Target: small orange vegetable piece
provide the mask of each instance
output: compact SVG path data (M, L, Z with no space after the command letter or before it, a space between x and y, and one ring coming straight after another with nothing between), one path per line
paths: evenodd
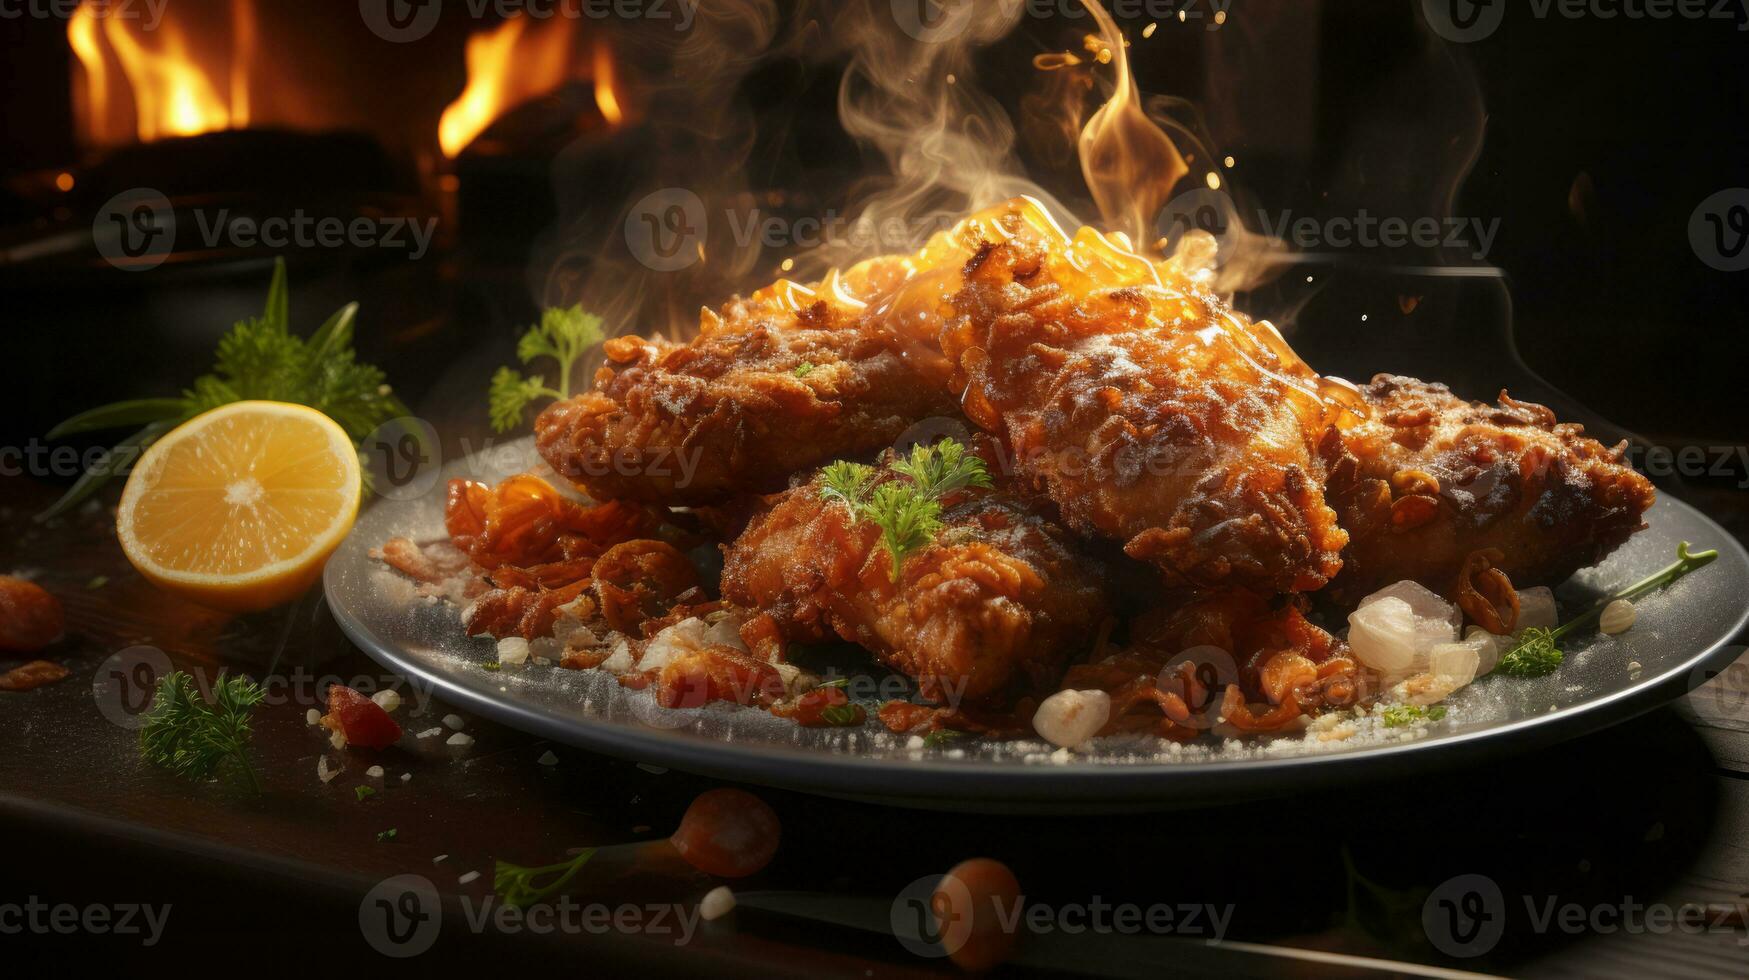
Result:
M60 638L64 630L65 621L63 609L58 599L35 583L11 576L0 576L0 652L31 653L44 648Z
M740 789L720 788L700 794L689 807L670 841L685 860L699 870L718 877L735 878L751 875L764 868L776 854L780 842L781 826L776 813L758 797Z
M955 964L967 971L975 972L993 969L1007 958L1018 937L1003 925L1017 909L1021 896L1018 880L1005 864L989 858L974 858L956 865L942 879L932 897L932 909L942 925L942 944Z

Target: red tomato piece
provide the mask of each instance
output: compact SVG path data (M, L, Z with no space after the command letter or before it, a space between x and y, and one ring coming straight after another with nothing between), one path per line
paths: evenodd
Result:
M346 686L337 684L328 689L328 715L322 720L331 728L337 725L349 744L375 749L385 748L400 738L403 730L382 707L369 698Z
M765 867L774 856L780 843L781 827L776 813L761 799L741 789L720 788L700 794L688 808L671 842L686 861L700 870L719 877L736 878L753 874Z

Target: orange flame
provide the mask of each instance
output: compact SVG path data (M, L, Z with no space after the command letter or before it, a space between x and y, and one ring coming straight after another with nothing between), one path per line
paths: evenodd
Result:
M1111 98L1089 119L1080 137L1080 156L1085 181L1108 227L1131 236L1137 245L1150 241L1153 217L1170 198L1175 184L1188 173L1187 165L1170 138L1146 115L1129 66L1125 39L1105 9L1095 0L1087 0L1085 5L1100 26L1099 34L1086 37L1086 48L1097 63L1115 65L1117 76Z
M136 138L144 142L174 136L185 136L248 125L249 113L246 95L239 101L237 79L246 76L247 61L235 58L229 99L220 95L227 89L190 57L187 38L178 25L167 20L157 28L157 43L149 48L136 33L138 21L100 14L91 3L82 3L69 20L68 40L82 68L81 128L88 143L117 144ZM233 0L239 37L247 36L253 48L253 11L245 0ZM131 118L118 97L124 92L132 98ZM116 73L111 71L111 55L126 88L116 86Z
M518 13L492 29L471 35L465 48L468 82L462 94L446 108L439 122L439 144L445 157L455 158L499 117L518 106L554 90L573 78L593 77L597 107L610 125L618 125L625 115L614 85L614 68L611 51L605 43L597 40L587 64L580 64L575 50L577 35L575 19L557 17L538 22Z

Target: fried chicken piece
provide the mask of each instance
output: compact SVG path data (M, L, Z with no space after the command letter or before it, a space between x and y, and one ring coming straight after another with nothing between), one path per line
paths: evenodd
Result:
M1326 407L1320 379L1291 352L1267 323L1250 324L1204 289L1087 228L1070 238L1059 232L1040 236L1017 219L1009 238L985 242L966 268L966 287L953 299L957 316L942 333L942 348L958 368L954 379L968 416L1012 443L1018 472L1050 495L1072 529L1122 540L1129 555L1164 569L1170 583L1208 588L1233 584L1270 592L1315 591L1337 573L1346 537L1324 499L1313 443Z
M689 344L627 336L604 344L607 360L590 392L547 408L536 421L537 448L553 467L594 497L686 505L714 504L739 494L783 489L792 474L840 457L870 455L891 444L918 419L954 412L954 402L939 382L932 382L879 325L881 315L866 303L906 279L906 259L873 260L817 288L782 283L703 315L700 335Z
M1492 564L1519 586L1559 583L1579 568L1595 564L1645 526L1641 518L1656 498L1653 485L1624 461L1626 442L1609 449L1583 434L1583 426L1559 422L1547 407L1516 401L1503 391L1496 406L1459 399L1444 385L1380 374L1363 391L1370 418L1327 432L1319 448L1328 465L1327 493L1350 537L1343 571L1332 588L1332 598L1351 603L1387 584L1409 578L1450 596L1470 555L1493 548Z
M888 665L918 680L927 695L952 704L982 700L1013 689L1040 689L1053 683L1070 655L1089 644L1108 611L1103 568L1074 550L1070 536L1038 507L1007 491L973 488L943 498L942 530L931 543L907 557L896 583L880 528L821 496L819 476L773 499L771 508L727 549L723 581L724 598L763 613L742 630L749 646L759 650L770 633L792 642L820 642L834 635L863 646ZM900 479L887 470L880 479Z

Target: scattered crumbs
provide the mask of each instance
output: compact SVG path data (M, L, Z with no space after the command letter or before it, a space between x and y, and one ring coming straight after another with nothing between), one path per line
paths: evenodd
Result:
M465 747L473 744L475 740L470 736L464 733L458 732L448 738L445 744L456 747Z
M559 760L557 756L549 749L537 760L538 764L545 766L555 766Z
M371 700L388 713L393 713L402 705L402 699L398 692L392 689L383 689L372 695Z
M702 918L706 921L713 921L727 914L735 908L735 899L734 894L728 886L718 886L706 894L701 901L699 908Z
M378 765L373 765L366 770L366 775L371 778L379 779L383 778L385 772L382 766Z
M445 715L442 720L443 724L452 730L459 731L465 727L465 722L459 715L452 713Z
M1151 38L1158 28L1158 24L1154 22L1150 22L1143 30L1141 35L1145 38Z
M317 769L317 773L321 782L325 784L329 782L338 775L338 771L330 768L328 759L325 755L318 758Z
M368 797L375 794L374 788L367 785L355 786L355 796L356 800L361 802Z
M307 725L312 726L319 724L321 714L315 707L307 710L305 718Z
M481 874L477 871L470 871L458 877L458 884L466 885L478 879Z
M400 777L400 782L405 783L410 782L413 777L411 772L403 772Z
M446 860L449 856L448 854L441 854L434 857L432 862L434 865L441 863Z
M341 750L345 748L347 741L343 731L337 730L331 734L329 741L332 747L337 750Z
M377 833L376 838L377 842L382 842L393 841L398 835L398 830L395 828L391 828Z
M442 734L443 729L440 727L434 727L418 733L416 737L420 739L430 738Z
M638 763L637 767L646 772L656 775L661 775L669 771L665 768L645 763Z

